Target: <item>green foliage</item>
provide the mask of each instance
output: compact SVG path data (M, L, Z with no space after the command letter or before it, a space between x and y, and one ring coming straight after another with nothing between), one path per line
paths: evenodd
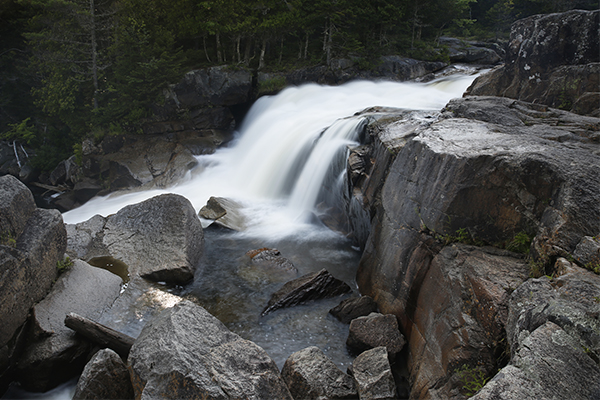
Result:
M600 259L596 259L585 264L584 267L585 268L595 273L596 274L600 275Z
M0 244L6 246L12 247L15 248L16 246L16 239L12 233L10 232L4 232L0 234Z
M274 77L266 80L259 83L258 90L258 95L266 94L270 94L275 93L285 88L287 84L285 77L279 76Z
M13 141L15 140L24 144L31 145L35 141L36 137L36 131L35 127L29 125L31 118L25 118L22 122L8 125L9 129L7 132L0 134L0 139L9 141Z
M57 269L59 273L59 274L64 272L73 266L73 262L68 256L61 260L57 261Z
M516 234L511 241L507 244L506 249L511 251L524 254L528 254L530 249L531 241L532 243L532 238L524 232L521 231Z
M454 235L448 234L441 236L444 245L448 245L454 243L461 243L469 245L480 246L484 246L485 242L476 236L471 233L467 228L459 228Z
M458 375L461 381L463 392L466 396L470 397L474 395L486 384L489 379L484 372L478 367L471 367L465 364L458 371Z

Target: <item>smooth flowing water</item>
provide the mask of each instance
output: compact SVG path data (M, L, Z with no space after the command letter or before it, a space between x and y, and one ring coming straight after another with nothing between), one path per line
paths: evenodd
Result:
M137 335L152 314L144 309L149 304L172 302L174 294L196 301L227 325L231 330L263 347L280 367L291 353L311 345L317 345L344 370L353 361L345 346L349 328L328 314L328 310L340 302L341 297L276 311L264 317L259 317L270 296L290 277L267 272L252 265L245 251L265 247L276 248L300 270L298 276L325 268L357 291L354 279L360 255L345 237L315 222L316 205L322 195L323 182L330 187L333 168L333 182L341 180L345 170L343 166L348 146L355 143L364 120L355 113L373 106L438 111L452 98L460 97L475 75L454 75L429 83L406 83L358 81L335 87L311 84L288 88L277 95L260 98L251 108L232 143L214 154L198 156L198 166L177 185L166 190L132 191L93 199L79 208L63 214L66 223L81 223L96 214L107 216L126 206L163 193L178 193L189 199L198 211L211 196L227 197L241 204L247 227L242 233L212 226L205 229L206 247L201 273L186 287L170 287L147 283L127 289L131 301L123 301L103 322L133 336Z

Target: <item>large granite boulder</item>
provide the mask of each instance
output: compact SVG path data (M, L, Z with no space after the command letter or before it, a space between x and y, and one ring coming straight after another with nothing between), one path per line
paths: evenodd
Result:
M286 383L294 399L344 399L357 398L358 396L355 384L353 380L350 376L339 369L332 360L327 357L318 347L313 346L294 353L287 359L282 369L282 377Z
M496 64L503 60L505 55L505 51L502 47L495 43L486 43L482 42L466 41L455 38L447 37L440 37L438 40L439 44L447 47L449 51L449 58L452 63L474 63L484 65L491 65Z
M93 267L81 260L75 260L72 266L60 276L50 293L40 302L34 306L30 332L27 345L17 367L17 374L22 386L32 391L46 391L80 373L87 360L91 345L64 325L65 316L72 312L93 320L98 320L105 309L109 308L119 295L122 281L119 277L105 270Z
M513 24L504 65L477 79L467 92L472 95L484 95L503 96L547 105L589 115L600 116L598 105L600 98L600 45L598 31L600 11L573 10L562 14L536 15L518 21Z
M180 284L189 282L193 278L203 251L204 239L201 223L190 201L180 195L166 194L149 199L143 202L125 207L117 213L106 218L98 216L80 224L68 226L69 236L68 254L87 260L97 257L110 256L126 264L130 275L137 276L152 280Z
M164 311L144 327L131 350L128 360L136 399L168 398L255 399L292 399L276 365L263 349L231 332L219 321L202 308L188 301L184 301Z
M133 388L131 382L129 372L124 362L113 350L108 349L104 349L97 352L86 365L83 372L78 380L75 392L73 396L73 400L85 400L121 399L125 400L134 398Z
M0 374L0 392L4 392L8 383L11 379L12 368L19 356L24 342L24 325L31 307L46 296L58 274L57 262L63 258L66 247L66 233L62 217L58 211L37 209L30 191L17 179L9 175L0 177L0 224L1 228L0 261L0 302L2 306L0 310Z
M531 255L543 273L551 274L555 258L573 253L584 236L597 236L600 223L600 174L598 134L600 119L581 116L559 110L504 98L470 97L451 101L440 118L430 119L428 124L405 126L406 117L401 114L396 118L388 109L386 117L380 117L368 126L374 137L370 154L375 164L364 172L366 179L359 181L358 190L363 209L374 216L371 231L357 273L357 282L362 293L375 299L382 313L397 315L401 331L406 334L409 345L421 346L418 337L425 334L422 329L416 337L412 332L418 319L424 328L431 322L446 324L445 329L453 331L467 325L481 333L495 326L490 332L502 332L501 325L479 312L473 317L453 311L439 319L424 318L439 302L422 303L425 309L417 313L420 294L432 273L439 279L453 269L454 262L448 253L433 270L432 262L451 236L472 243L486 243L506 248L520 236L526 251L532 238ZM411 371L424 377L413 389L421 396L436 384L448 389L459 384L451 379L454 365L417 371L420 358L408 359ZM457 284L431 290L442 295L452 290L459 299L468 287L470 272L465 278L449 277ZM478 280L488 288L476 296L502 289L494 296L500 299L510 285ZM452 356L442 351L441 359L470 358L468 351L456 350ZM525 279L524 263L515 258L512 269ZM377 174L384 177L382 186L371 178ZM488 361L496 360L492 351L485 353ZM501 339L501 335L488 338L493 343ZM444 343L438 340L426 339L428 343ZM459 341L459 347L470 347L463 341ZM448 392L438 392L439 397L448 396Z

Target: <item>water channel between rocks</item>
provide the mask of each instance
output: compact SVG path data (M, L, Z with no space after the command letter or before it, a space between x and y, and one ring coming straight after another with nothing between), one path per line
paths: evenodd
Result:
M135 337L143 327L160 309L173 305L178 295L195 302L217 317L232 331L264 348L280 368L291 353L313 345L320 347L344 372L353 360L345 345L349 327L329 315L328 311L349 295L279 310L261 318L261 312L272 294L294 276L263 271L252 265L246 251L265 247L276 248L298 268L298 276L324 269L351 286L357 296L355 277L361 253L343 236L313 223L317 202L323 198L322 182L327 182L333 160L346 156L348 145L356 144L356 132L361 120L349 117L369 107L378 106L420 110L439 111L451 98L459 97L474 79L474 75L457 74L431 83L355 82L336 87L312 85L289 88L277 95L260 98L247 114L234 143L212 155L198 157L199 164L180 185L168 189L134 192L93 199L81 207L63 215L66 223L81 223L96 214L107 216L126 206L163 193L178 193L189 199L198 212L211 196L227 197L241 203L246 229L240 233L212 226L205 228L205 254L195 280L184 287L171 287L133 279L110 311L99 321ZM333 173L342 176L346 171L343 166ZM326 193L338 190L330 187Z

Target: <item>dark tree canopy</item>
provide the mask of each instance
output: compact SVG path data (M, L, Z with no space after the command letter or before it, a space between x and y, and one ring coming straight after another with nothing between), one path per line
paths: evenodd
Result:
M505 39L513 21L533 14L559 12L574 8L591 9L599 8L596 0L309 0L0 0L0 139L17 140L34 148L42 161L38 165L45 169L72 152L72 146L94 132L117 131L136 132L167 85L178 81L186 70L224 64L259 70L282 70L316 64L330 65L333 58L351 58L364 67L376 65L380 55L395 54L424 59L444 59L445 53L436 42L439 37L445 35L482 39Z

